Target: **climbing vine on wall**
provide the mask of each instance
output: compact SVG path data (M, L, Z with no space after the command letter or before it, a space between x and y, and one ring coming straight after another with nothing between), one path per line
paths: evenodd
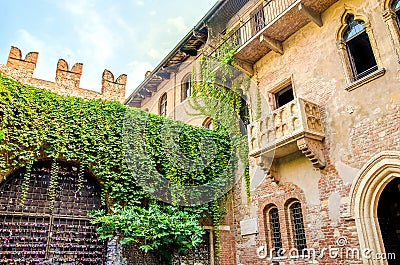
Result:
M200 241L204 232L199 223L205 212L215 212L215 202L200 205L186 206L172 205L158 200L137 183L138 170L133 170L127 162L124 138L125 132L135 132L135 128L127 128L126 117L132 118L134 122L127 125L135 125L135 121L145 121L145 127L141 131L140 139L133 138L134 144L143 145L146 153L135 153L134 161L137 167L153 165L156 171L160 176L180 185L194 186L210 182L227 173L232 172L231 153L231 142L226 133L213 131L203 128L194 127L128 107L117 102L108 102L100 100L85 100L73 97L63 97L47 91L18 83L0 73L0 173L3 178L11 171L19 167L25 167L27 172L22 185L27 187L30 176L29 171L33 162L45 158L78 162L80 166L79 178L83 177L83 170L91 170L104 188L103 196L110 211L99 211L92 214L94 222L100 225L99 233L102 238L120 237L122 243L138 243L144 251L157 250L169 261L174 250L184 250L197 245ZM162 139L166 125L172 128L179 126L179 135L174 135L182 155L189 158L197 158L200 154L200 139L206 138L215 144L217 152L208 157L208 163L199 170L185 170L169 160L168 147ZM51 182L53 186L57 185L56 163L53 163ZM25 200L27 191L23 188L21 202Z
M250 200L250 181L248 159L248 139L246 127L250 120L250 112L247 108L252 105L257 106L254 116L257 119L261 117L261 93L256 85L255 102L252 102L251 83L250 77L234 67L234 56L239 46L235 41L231 42L228 33L221 41L217 49L212 51L210 55L205 55L199 63L199 67L193 67L192 74L193 93L190 99L189 103L194 113L187 113L194 115L203 115L212 118L212 126L215 131L229 134L232 141L233 148L236 153L237 162L242 163L242 170L238 177L243 177L245 182L248 200ZM223 197L219 203L215 201L213 210L214 216L213 220L215 229L216 253L219 254L219 232L218 228L221 214L221 209L224 209L224 198Z
M244 169L243 176L245 180L248 198L250 198L250 181L248 167L248 140L245 126L250 120L250 111L243 113L243 110L251 105L251 96L249 91L251 84L251 78L234 67L234 56L239 46L235 41L231 42L228 33L221 41L220 46L209 55L206 55L200 62L199 72L192 75L194 90L190 103L192 108L201 114L212 118L213 129L217 131L229 132L231 138L235 139L233 142L239 158L244 165ZM257 102L261 101L258 97L261 95L257 89ZM257 111L255 118L259 116L257 107Z

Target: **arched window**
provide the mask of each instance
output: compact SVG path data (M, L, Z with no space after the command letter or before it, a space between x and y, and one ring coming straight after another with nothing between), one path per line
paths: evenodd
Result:
M267 220L266 229L267 233L266 237L270 240L270 252L272 252L274 256L276 256L280 253L279 250L282 249L282 240L280 222L279 216L279 212L276 206L271 206L265 213L265 220Z
M164 116L168 115L167 114L167 95L165 92L161 97L159 103L159 115Z
M374 53L371 44L369 37L365 29L364 25L364 21L356 20L353 15L347 15L346 20L347 28L343 34L343 38L346 44L346 46L354 81L356 81L364 77L377 70L378 68Z
M290 203L288 208L289 208L290 223L292 230L292 234L294 247L298 250L300 255L307 247L305 232L303 216L302 210L301 203L297 201L293 201L295 202Z
M191 96L192 94L192 87L191 76L189 73L183 80L182 84L181 93L181 101L187 100L186 99L186 98Z
M394 2L393 0L392 6L391 6L393 10L396 13L397 23L400 28L400 0L395 0Z

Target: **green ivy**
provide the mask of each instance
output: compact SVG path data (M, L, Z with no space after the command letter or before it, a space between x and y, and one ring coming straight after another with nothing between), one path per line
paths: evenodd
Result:
M205 55L200 62L200 66L196 73L194 66L192 74L193 93L189 101L191 108L198 113L187 113L193 115L202 115L212 118L212 125L214 131L222 133L229 133L236 158L243 164L243 177L245 182L248 201L250 200L250 181L248 159L249 148L248 147L248 138L247 134L243 135L240 129L240 120L245 117L240 117L240 113L243 103L242 96L250 98L249 91L251 81L249 77L234 67L234 56L240 46L235 43L227 40L229 33L221 41L217 50L210 55ZM216 253L218 257L220 251L219 246L219 228L221 213L225 208L224 202L225 196L218 202L214 202L212 212L215 231ZM259 92L257 100L261 102L260 94ZM236 166L239 161L235 160Z
M25 201L30 175L30 168L35 161L46 158L79 162L80 166L77 182L82 182L83 170L90 170L100 182L103 188L103 202L107 204L109 211L92 212L93 222L100 225L98 232L102 238L119 237L122 243L138 243L144 251L156 250L163 254L166 260L170 260L174 250L183 251L198 245L204 232L198 223L205 213L214 212L214 218L219 221L220 217L214 202L202 205L190 206L175 206L160 202L138 185L137 181L145 169L152 167L159 177L167 179L179 186L195 186L210 182L233 172L230 160L232 149L228 134L187 125L114 102L99 100L86 100L74 97L64 97L51 92L21 84L0 73L0 173L3 177L12 170L19 167L26 167L21 201ZM166 134L179 142L178 148L181 154L190 159L195 159L200 155L201 139L206 138L214 142L217 152L205 156L210 163L198 170L184 169L171 160L171 144L164 139ZM52 164L51 188L56 186L58 180L53 173L57 171L56 163ZM179 127L179 131L168 133L165 127L174 128Z

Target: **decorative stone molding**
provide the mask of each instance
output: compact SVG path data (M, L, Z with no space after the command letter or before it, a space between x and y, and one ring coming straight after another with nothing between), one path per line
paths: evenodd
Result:
M337 46L340 57L342 63L347 85L346 86L346 90L349 91L353 90L385 74L377 44L373 32L373 30L369 21L368 16L364 15L359 11L352 7L345 5L345 10L341 17L341 25L338 30L336 35L337 41ZM355 20L359 20L364 22L364 26L370 42L375 59L377 64L378 70L372 73L366 77L356 81L352 69L350 60L346 46L346 43L343 36L348 27L346 19L348 15L353 15Z
M388 183L395 178L400 176L400 151L385 151L372 158L360 171L353 183L350 193L350 213L345 214L345 218L350 219L351 217L355 219L359 237L361 249L371 249L375 253L385 253L385 250L378 220L377 211L380 195ZM364 264L375 265L387 265L387 260L369 260Z
M357 88L374 80L382 76L386 73L386 71L383 67L382 69L379 69L364 77L356 81L349 84L345 89L350 92L351 91Z
M388 30L390 33L390 37L392 46L395 53L397 57L398 62L400 63L400 32L396 14L392 7L393 0L384 0L383 3L382 9L383 13L383 18L387 26Z
M325 160L323 148L323 140L325 135L319 106L313 103L300 98L297 98L263 118L249 125L251 138L249 139L250 155L255 158L258 165L275 181L279 181L279 176L274 174L274 170L270 170L271 166L276 158L280 158L288 155L300 150L307 156L316 168L323 168L325 165Z

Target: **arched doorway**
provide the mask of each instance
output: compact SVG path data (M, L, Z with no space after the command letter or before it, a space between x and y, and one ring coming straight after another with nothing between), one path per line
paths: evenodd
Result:
M90 174L85 173L82 179L78 177L79 167L65 162L58 162L55 168L58 173L51 175L52 161L42 161L34 164L28 181L24 181L25 169L20 169L11 174L0 186L0 265L27 264L81 264L94 265L105 264L106 250L105 242L98 239L95 232L97 227L91 224L87 214L93 210L101 209L101 196L99 184ZM27 185L25 202L21 205L21 198L25 185Z
M395 178L386 186L381 195L379 200L378 209L378 218L383 241L385 247L386 255L389 255L389 253L394 253L396 257L400 257L400 178ZM393 260L388 257L388 265L394 265L399 263Z
M400 259L399 255L394 256L390 254L392 246L393 247L400 242L394 243L393 239L384 234L393 229L387 226L385 219L391 215L397 211L393 204L399 203L399 192L394 198L393 194L400 177L400 151L386 151L379 154L373 158L363 167L353 183L350 193L351 202L350 207L350 217L354 218L357 228L360 244L361 251L371 251L369 256L363 260L364 264L375 265L399 264ZM389 222L398 222L399 216L397 219ZM390 211L390 206L394 207ZM383 259L382 255L387 255Z

